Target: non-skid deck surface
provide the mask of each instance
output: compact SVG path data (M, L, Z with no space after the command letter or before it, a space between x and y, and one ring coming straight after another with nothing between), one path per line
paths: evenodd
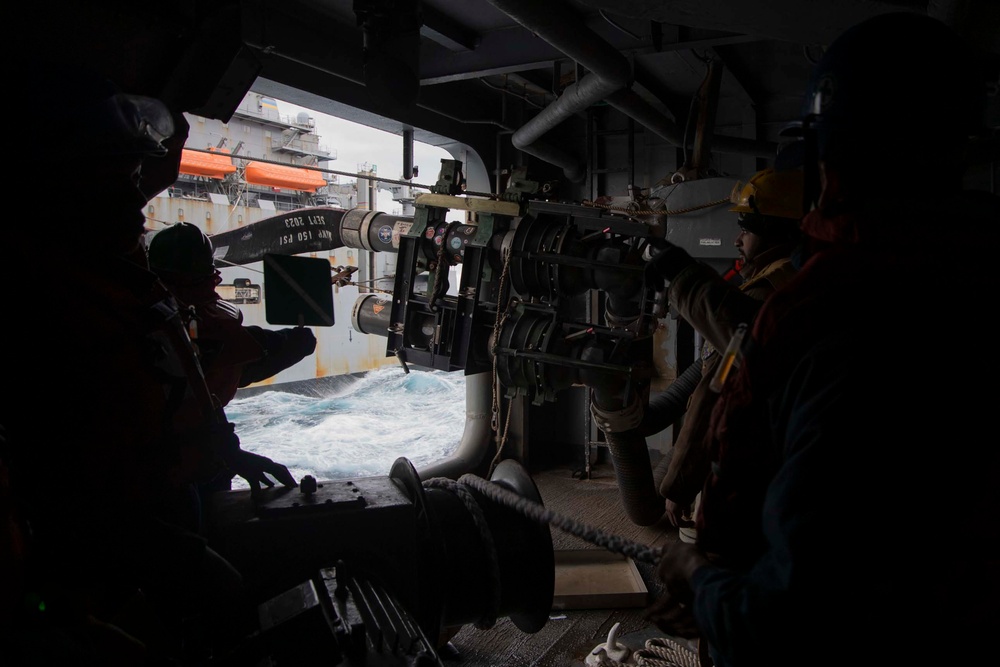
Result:
M458 667L580 667L591 650L606 639L615 622L620 623L620 641L631 648L641 648L646 639L663 635L654 626L650 626L642 617L643 607L625 608L553 610L546 625L537 633L527 634L521 631L507 618L500 619L491 629L481 630L470 625L463 627L451 640L459 655L445 660ZM623 510L613 470L609 464L594 467L590 480L575 479L570 469L558 469L532 474L546 509L610 534L618 535L631 541L656 547L676 538L676 530L665 523L651 527L640 527L630 521ZM550 527L555 550L598 549L604 548L555 527ZM653 565L635 562L652 601L660 588L653 575Z

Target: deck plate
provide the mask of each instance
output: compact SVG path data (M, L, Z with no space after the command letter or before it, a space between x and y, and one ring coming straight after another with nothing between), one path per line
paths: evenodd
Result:
M580 549L576 550L556 550L555 555L555 586L552 609L584 609L642 607L648 603L648 591L632 559L622 555L599 549Z

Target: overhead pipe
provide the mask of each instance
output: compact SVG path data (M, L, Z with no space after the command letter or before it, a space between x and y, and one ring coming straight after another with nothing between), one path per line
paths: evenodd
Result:
M681 148L685 142L672 121L663 116L661 112L632 90L617 91L605 101L624 114L632 118L668 142ZM755 157L772 158L776 155L777 143L745 138L718 135L714 133L711 143L711 150L715 152L737 154ZM688 148L693 148L695 143L693 139L688 141Z
M633 81L631 64L620 52L587 26L584 20L570 7L555 0L540 4L532 0L489 0L492 4L523 26L587 69L590 73L565 90L562 95L513 134L512 141L515 147L563 169L567 177L574 182L580 182L585 175L585 165L561 149L539 143L540 138L571 116L602 100L672 144L681 146L685 143L675 124L631 89ZM716 151L760 157L774 157L778 144L736 137L714 136L713 147Z
M721 81L724 68L719 60L713 58L708 64L708 72L697 94L698 108L697 124L695 134L695 146L691 154L690 163L683 166L688 170L694 170L699 177L703 176L707 173L709 160L708 152L713 142L715 125Z
M576 13L564 8L552 12L551 3L537 3L530 0L490 0L492 4L519 23L581 64L585 63L591 73L565 89L562 94L512 135L512 142L515 147L542 160L561 167L569 180L578 184L586 178L586 167L577 157L559 148L539 142L540 138L572 116L603 100L613 92L630 84L631 67L618 51L586 26Z

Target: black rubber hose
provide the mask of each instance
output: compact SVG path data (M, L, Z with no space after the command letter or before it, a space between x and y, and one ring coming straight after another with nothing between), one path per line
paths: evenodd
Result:
M645 439L636 428L625 432L605 434L611 455L623 507L632 522L640 526L648 526L657 523L663 516L665 509L664 502L654 483L649 453Z
M651 400L641 423L638 427L619 433L605 432L624 509L632 522L641 526L653 525L661 519L665 510L664 501L658 490L658 483L654 476L645 434L658 432L681 416L686 409L688 400L701 376L701 360L692 364L664 391ZM662 479L667 469L665 465L657 467L658 479ZM648 424L664 424L658 430L648 431Z
M674 423L686 411L689 398L701 380L702 374L702 361L696 360L664 391L651 398L649 407L644 414L643 420L639 427L644 437L658 433ZM658 490L670 466L672 452L668 452L658 462L653 472L653 482Z
M699 359L694 362L662 392L657 394L651 398L639 427L643 434L647 436L658 433L672 424L686 412L689 399L702 377L702 361Z

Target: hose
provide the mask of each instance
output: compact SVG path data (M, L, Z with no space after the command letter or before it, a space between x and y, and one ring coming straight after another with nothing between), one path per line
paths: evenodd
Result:
M632 522L640 526L649 526L658 522L663 516L665 509L664 502L654 483L648 448L645 439L637 428L618 433L609 432L605 434L611 455L621 499L626 512Z
M653 525L661 519L665 510L664 501L658 490L658 480L665 476L668 459L658 465L655 480L645 435L655 433L675 421L686 411L688 399L700 380L702 369L701 360L690 365L667 389L651 400L640 425L621 432L604 431L611 456L624 509L632 522L641 526Z
M700 359L689 365L685 371L670 384L665 391L659 393L650 399L649 404L644 414L640 428L645 436L653 435L667 428L686 412L689 399L701 379L703 363Z

